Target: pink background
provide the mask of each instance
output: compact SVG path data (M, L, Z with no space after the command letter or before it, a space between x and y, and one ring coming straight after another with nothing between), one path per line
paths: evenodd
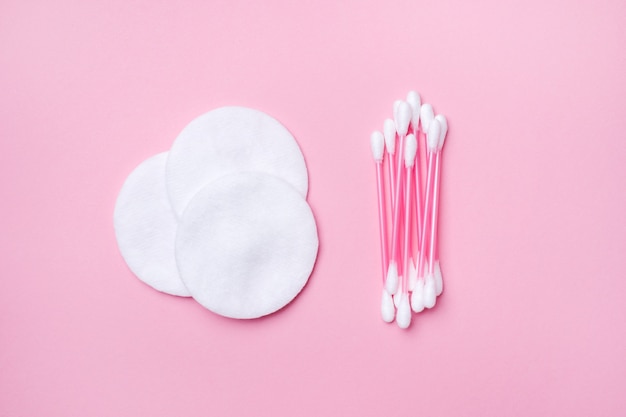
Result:
M4 0L0 10L0 416L302 416L347 415L614 416L626 414L626 30L626 4L622 1L365 1L52 1ZM112 223L113 203L126 176L142 159L168 149L178 132L195 116L227 103L258 108L281 120L297 137L310 171L310 201L318 222L321 246L315 271L303 293L282 312L261 320L239 322L215 316L191 300L159 294L132 276L117 250ZM379 313L380 286L375 183L368 136L391 114L392 102L414 88L450 120L444 160L440 253L447 288L435 309L415 317L410 332L382 323Z

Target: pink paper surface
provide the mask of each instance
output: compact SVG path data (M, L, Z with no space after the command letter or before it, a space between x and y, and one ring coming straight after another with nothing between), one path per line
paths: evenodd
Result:
M622 1L408 1L386 2L362 1L45 1L11 0L0 3L0 368L0 416L366 416L527 416L531 415L614 416L626 414L626 69L626 4ZM318 223L321 251L308 286L289 307L258 321L235 321L214 315L191 300L159 294L133 277L117 250L112 223L114 201L125 178L142 159L168 149L176 135L193 118L210 109L231 104L257 108L277 118L296 135L311 173L309 199ZM450 129L444 152L439 246L446 288L435 309L415 316L409 332L381 322L379 307L381 290L375 174L368 137L392 112L392 102L414 88L448 118Z

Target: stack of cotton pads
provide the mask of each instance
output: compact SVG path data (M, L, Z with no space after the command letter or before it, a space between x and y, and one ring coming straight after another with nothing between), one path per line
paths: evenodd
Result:
M131 270L140 280L160 291L174 295L192 297L206 308L222 316L241 319L257 318L277 311L294 299L305 285L312 271L318 251L318 239L315 221L306 199L308 187L308 174L303 156L295 140L286 128L273 118L257 110L239 107L225 107L208 112L189 123L178 136L169 152L158 154L141 163L128 177L119 193L114 214L114 225L120 252Z
M434 308L437 297L443 292L443 280L437 248L438 237L437 232L442 151L448 127L446 118L442 115L435 116L431 104L422 104L418 93L410 91L406 100L397 100L393 107L393 119L387 119L383 124L383 132L376 131L371 134L371 146L376 168L383 289L382 293L381 312L384 321L391 322L395 319L399 327L406 329L411 325L412 312L419 313L426 308Z

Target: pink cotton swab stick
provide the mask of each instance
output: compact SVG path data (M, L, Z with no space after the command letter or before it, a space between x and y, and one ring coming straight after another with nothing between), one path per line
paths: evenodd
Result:
M435 293L434 282L432 277L424 279L424 266L426 251L426 236L427 222L430 216L431 208L431 201L434 155L438 145L440 133L440 126L438 120L431 120L428 125L427 141L428 157L426 187L424 203L425 207L420 241L423 243L419 253L418 268L418 279L416 284L416 288L423 286L423 291L413 291L411 303L412 307L415 312L421 311L424 307L431 308L434 304L432 297Z
M410 253L411 219L411 196L412 192L411 175L415 161L417 146L415 135L411 134L406 137L405 150L405 201L404 233L404 266L403 271L405 271L402 278L401 292L396 321L399 327L405 329L409 327L411 322L411 308L409 303L408 286L408 277Z
M398 266L401 265L402 260L400 256L399 245L399 232L401 217L402 188L404 180L402 165L398 164L396 173L395 202L393 205L393 224L392 233L391 252L388 271L385 286L389 294L395 294L398 288L399 276ZM407 102L399 102L395 124L399 138L399 144L398 151L403 153L404 145L404 139L407 132L411 117L411 109Z
M435 163L433 185L434 185L431 223L430 242L429 265L429 275L434 277L436 295L439 296L443 290L443 281L439 262L436 258L436 250L438 238L437 234L438 220L439 192L440 186L441 164L441 157L443 145L444 144L448 128L447 119L442 115L438 115L434 118L440 123L440 133L438 145L435 157Z
M382 169L384 153L384 139L382 133L378 131L374 131L371 135L370 142L372 153L376 168L377 191L378 201L379 223L380 246L382 269L382 278L384 284L386 272L388 267L388 254L387 231L386 220L385 199L384 201L385 195Z
M372 152L376 167L379 220L380 243L382 271L383 286L381 304L381 313L382 317L385 322L390 322L394 321L395 311L392 298L385 288L385 277L389 263L388 258L387 223L384 185L382 167L383 163L385 142L382 132L376 131L371 134L370 142Z
M430 187L430 199L427 203L428 216L427 221L432 221L434 215L433 211L434 205L434 174L435 166L434 162L436 155L440 136L441 128L438 120L434 119L430 124L428 139L429 167L430 171L428 175L429 179L428 187ZM436 302L436 287L433 274L431 272L432 264L430 264L432 258L429 257L428 270L424 269L424 304L425 308L433 308ZM433 253L434 247L424 245L424 254L428 250ZM431 131L433 131L433 126L437 126L436 132L432 134L431 140ZM425 224L424 236L428 232L426 224ZM429 240L427 244L431 245L433 241Z

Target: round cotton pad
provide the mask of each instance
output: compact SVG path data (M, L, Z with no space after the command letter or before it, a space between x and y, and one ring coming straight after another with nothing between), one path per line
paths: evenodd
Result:
M170 205L165 184L165 167L168 153L161 153L144 161L128 176L119 194L114 211L114 224L117 241L122 256L133 273L141 280L159 291L178 296L190 296L178 274L174 254L177 219Z
M306 283L314 265L318 248L318 239L314 217L307 203L298 191L282 180L266 174L243 172L222 177L210 183L193 198L182 215L176 239L176 258L181 277L192 295L201 305L222 316L241 319L257 318L275 312L291 301L301 290Z
M222 107L204 114L189 123L177 137L170 151L166 171L166 181L170 199L175 212L179 217L193 196L205 185L217 178L227 174L243 171L254 171L274 175L284 180L296 188L302 197L306 197L308 186L308 174L303 156L295 140L286 128L273 118L257 110L240 107Z

